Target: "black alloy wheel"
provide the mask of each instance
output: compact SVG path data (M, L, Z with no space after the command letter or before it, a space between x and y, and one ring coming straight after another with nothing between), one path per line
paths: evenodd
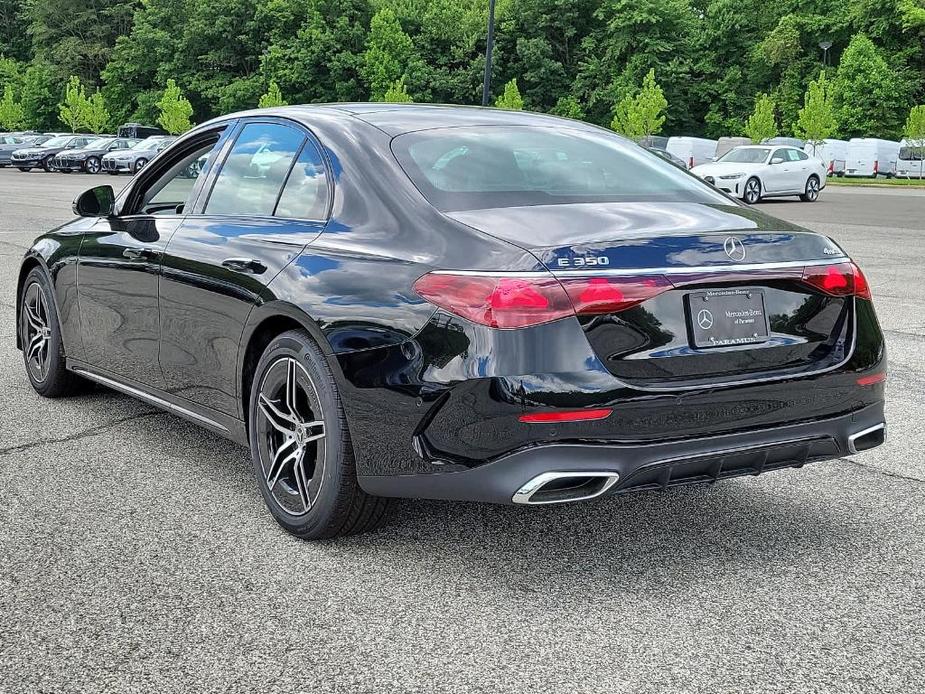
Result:
M56 307L51 297L51 287L46 275L40 268L34 268L28 275L24 284L20 306L20 334L24 363L31 384L38 393L46 397L57 397L71 393L80 380L66 369L64 349Z
M249 405L249 431L253 468L267 507L280 525L291 533L304 539L322 539L365 531L376 527L385 517L387 500L365 495L357 482L352 446L336 384L326 359L306 332L295 330L282 334L269 344L255 370Z

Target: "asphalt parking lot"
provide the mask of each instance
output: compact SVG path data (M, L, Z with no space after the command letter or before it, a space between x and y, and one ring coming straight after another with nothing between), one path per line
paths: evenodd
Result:
M70 218L70 199L85 187L129 179L0 170L0 692L189 692L274 691L287 692L921 692L925 665L925 485L925 191L827 188L815 204L779 201L759 205L765 211L831 235L861 263L871 283L889 348L888 443L862 456L706 487L649 493L562 507L522 508L428 502L401 502L384 530L332 543L307 545L282 533L265 511L243 448L106 389L59 401L42 400L29 388L14 341L14 291L20 257L34 236Z

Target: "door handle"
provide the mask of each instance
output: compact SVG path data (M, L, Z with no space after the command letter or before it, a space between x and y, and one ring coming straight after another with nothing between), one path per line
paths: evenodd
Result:
M250 258L228 258L221 262L223 267L238 272L242 272L254 274L262 274L268 269L263 263L258 260Z
M151 249L130 247L124 249L122 255L126 258L134 260L140 259L149 260L154 260L159 256L159 252Z

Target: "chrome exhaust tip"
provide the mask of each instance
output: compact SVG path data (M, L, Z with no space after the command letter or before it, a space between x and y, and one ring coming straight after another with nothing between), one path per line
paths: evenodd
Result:
M884 443L886 439L886 423L880 423L855 433L848 437L848 448L849 454L856 454L863 451L871 449Z
M576 472L547 472L536 476L519 488L512 498L513 503L536 505L562 503L592 499L605 493L620 479L616 472L578 471Z

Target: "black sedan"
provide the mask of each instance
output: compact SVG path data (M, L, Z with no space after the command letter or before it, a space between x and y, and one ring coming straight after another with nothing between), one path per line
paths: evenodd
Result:
M86 378L139 398L249 446L258 483L272 516L288 531L312 540L370 529L382 520L388 496L546 504L752 475L857 453L884 441L885 347L864 275L834 241L734 202L699 180L614 134L570 120L512 111L415 105L362 104L292 107L232 114L197 127L155 157L116 197L110 186L95 187L74 201L79 218L39 238L26 254L17 283L17 340L32 387L49 398L74 391Z
M11 156L11 165L17 167L20 171L27 172L34 168L41 168L48 172L53 170L53 159L62 152L83 147L98 137L93 135L58 135L38 145L28 145L14 151Z
M139 139L108 136L99 136L81 148L65 150L53 158L52 163L54 170L62 172L73 172L98 173L102 170L101 161L105 154L124 151L138 143Z
M12 152L31 146L38 146L50 139L52 136L42 135L2 135L0 138L0 167L8 167L11 163Z

